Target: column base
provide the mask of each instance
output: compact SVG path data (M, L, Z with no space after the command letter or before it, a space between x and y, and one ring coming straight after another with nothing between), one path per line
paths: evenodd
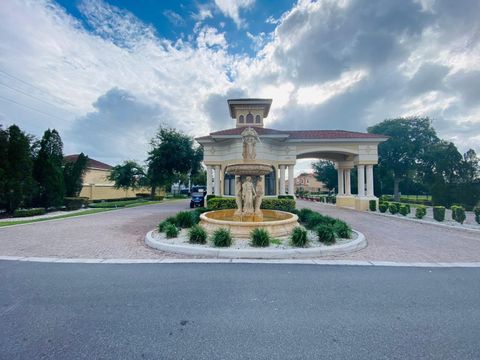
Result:
M378 207L378 198L376 197L368 197L364 196L366 197L355 197L355 207L354 205L355 210L362 211L370 210L369 209L369 201L372 200L376 200L377 204L377 209Z
M356 199L354 196L350 195L337 195L336 198L336 206L341 207L355 209L356 207Z

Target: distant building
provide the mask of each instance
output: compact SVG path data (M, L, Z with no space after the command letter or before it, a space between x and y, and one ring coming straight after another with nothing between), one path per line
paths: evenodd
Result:
M322 192L326 192L329 190L323 182L319 181L315 178L314 174L310 173L302 173L294 178L294 192L296 193L299 191L314 193ZM287 185L288 179L285 184Z
M113 182L109 181L107 178L110 173L112 166L94 159L89 158L87 165L87 169L83 179L83 186L79 196L83 197L87 197L92 200L102 200L122 198L130 198L135 197L137 193L148 193L151 191L147 188L137 189L130 189L126 190L120 189L116 189ZM78 158L78 154L64 156L64 160L67 162L74 162Z

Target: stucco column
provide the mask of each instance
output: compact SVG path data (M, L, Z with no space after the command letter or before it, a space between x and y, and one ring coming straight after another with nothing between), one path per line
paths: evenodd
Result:
M207 170L207 175L206 179L207 185L207 195L213 194L212 193L212 167L208 165L206 166Z
M288 165L288 194L294 196L294 165Z
M351 194L351 169L345 169L345 195L350 196Z
M338 195L344 195L344 170L343 168L339 168L337 169L338 175Z
M285 195L285 165L279 165L280 173L280 192L279 190L280 195Z
M365 165L359 165L361 164L357 165L358 173L358 196L360 197L364 197L365 195Z
M220 165L217 165L213 168L215 169L214 186L214 192L216 196L220 196Z
M374 196L374 192L373 173L373 165L366 165L366 177L367 191L367 195L368 197L372 197Z

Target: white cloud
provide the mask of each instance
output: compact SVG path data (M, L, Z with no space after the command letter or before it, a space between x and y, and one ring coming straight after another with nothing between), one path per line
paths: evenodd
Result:
M226 17L230 17L235 23L239 28L245 25L245 21L240 17L240 10L250 8L254 4L254 0L215 0L215 3L219 9Z
M228 47L227 41L226 41L224 33L219 33L217 29L213 27L208 26L204 26L199 32L197 36L197 44L199 48L212 47L217 46L224 49Z

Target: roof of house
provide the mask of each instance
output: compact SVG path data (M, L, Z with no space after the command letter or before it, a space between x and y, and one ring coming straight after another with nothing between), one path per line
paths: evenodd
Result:
M385 138L385 135L381 135L366 133L338 130L278 130L266 128L252 126L258 134L259 136L266 135L279 135L291 139L358 139L381 138ZM217 136L223 136L240 135L245 128L243 126L234 128L213 132L208 136L199 137L197 140L202 140Z
M87 168L94 168L99 169L108 170L112 169L112 166L94 159L90 158L89 159L87 163ZM68 155L64 156L64 160L68 162L75 162L80 154L71 154L73 155Z

